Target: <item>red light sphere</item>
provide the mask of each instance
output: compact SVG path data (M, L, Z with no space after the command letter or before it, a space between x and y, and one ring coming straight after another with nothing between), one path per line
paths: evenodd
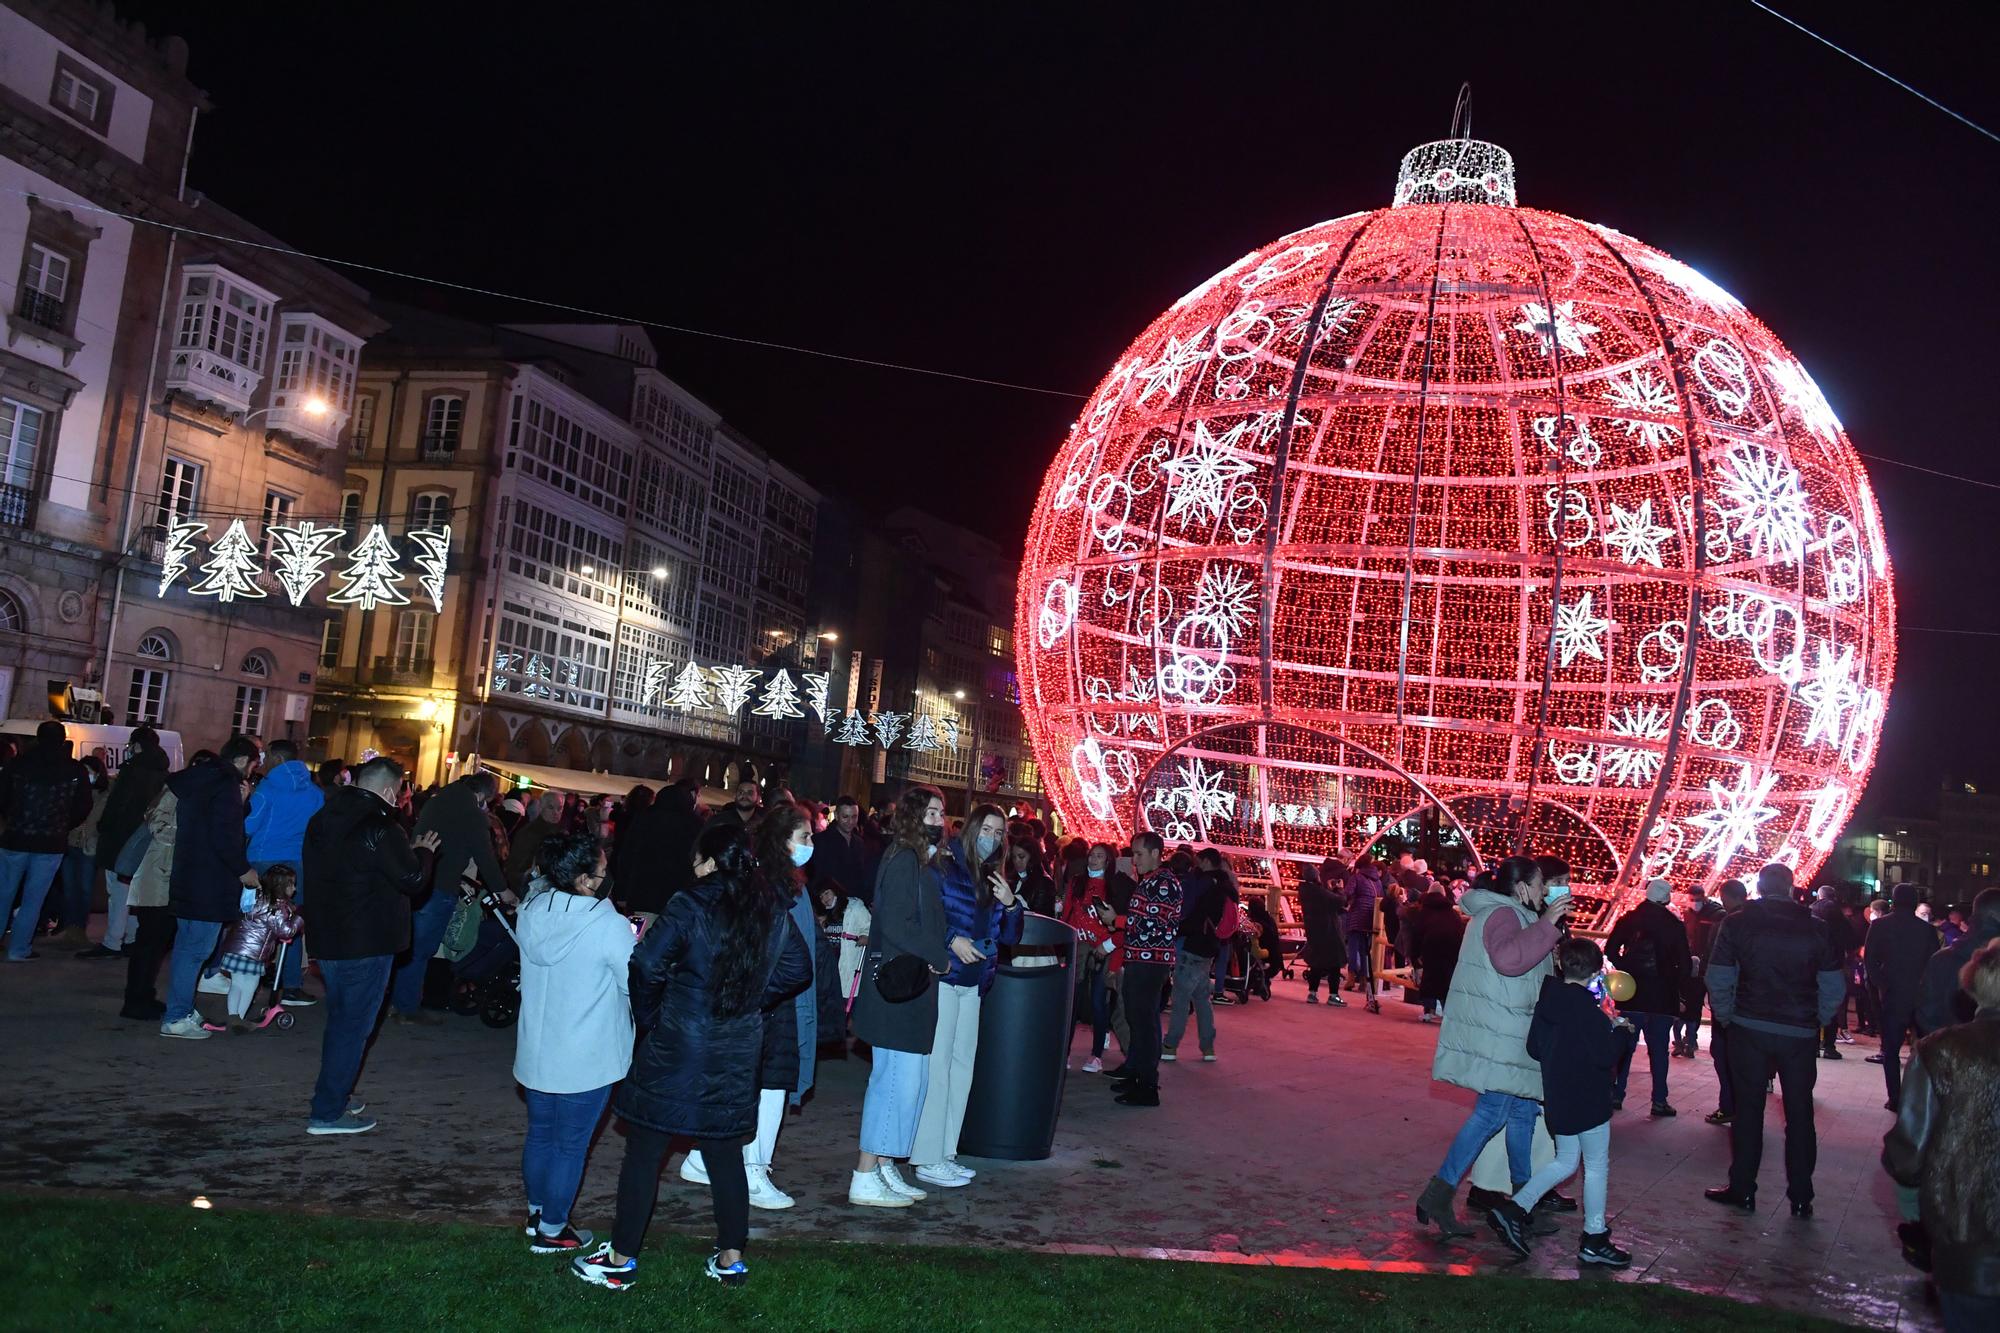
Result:
M1275 876L1333 853L1350 858L1422 820L1431 835L1487 864L1520 848L1566 857L1580 882L1633 888L1651 875L1708 885L1779 859L1807 879L1827 856L1871 770L1894 670L1894 589L1880 518L1863 467L1815 382L1782 343L1729 294L1674 258L1609 228L1515 205L1512 159L1493 145L1452 139L1407 155L1392 207L1320 223L1248 254L1176 302L1132 343L1095 391L1047 474L1034 513L1018 588L1017 646L1028 727L1048 791L1073 830L1114 843L1140 827L1225 848Z

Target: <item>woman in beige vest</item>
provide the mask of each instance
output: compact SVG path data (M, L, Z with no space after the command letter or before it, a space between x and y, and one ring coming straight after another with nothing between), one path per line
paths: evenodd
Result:
M1433 1078L1474 1091L1478 1099L1436 1174L1426 1185L1415 1209L1419 1222L1435 1222L1444 1236L1472 1234L1453 1211L1456 1188L1488 1140L1505 1128L1512 1178L1526 1181L1531 1175L1531 1146L1543 1094L1540 1065L1527 1053L1526 1039L1542 980L1551 972L1550 960L1571 900L1546 903L1544 877L1533 858L1513 857L1503 861L1464 895L1459 906L1469 917L1434 1058Z

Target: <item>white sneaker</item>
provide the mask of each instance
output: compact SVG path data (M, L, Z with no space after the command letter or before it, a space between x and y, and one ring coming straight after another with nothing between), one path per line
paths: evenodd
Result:
M974 1179L978 1172L961 1164L955 1156L946 1160L949 1166L967 1181Z
M689 1152L685 1157L679 1169L679 1173L682 1179L689 1182L706 1186L711 1183L700 1150L696 1149Z
M907 1183L901 1176L895 1163L889 1160L883 1160L878 1167L878 1174L888 1188L905 1198L915 1201L927 1198L927 1192Z
M1169 1048L1162 1051L1159 1057L1160 1061L1164 1063L1169 1062L1176 1062L1178 1057L1176 1052L1173 1048Z
M917 1179L927 1184L949 1189L961 1188L969 1184L969 1178L961 1175L949 1162L917 1166L915 1172Z
M225 973L201 976L195 990L200 994L225 995L229 994L229 978Z
M889 1186L879 1170L869 1172L855 1171L852 1175L848 1200L852 1205L885 1208L903 1208L912 1206L913 1200Z
M1082 1066L1082 1072L1095 1074L1103 1072L1103 1064L1101 1058L1093 1057Z
M170 1023L164 1021L159 1028L159 1034L164 1037L200 1040L208 1039L212 1035L204 1026L201 1017L197 1014L191 1014L181 1019Z
M792 1208L796 1201L771 1182L768 1165L745 1163L745 1170L749 1188L748 1201L752 1207L769 1210L782 1210Z

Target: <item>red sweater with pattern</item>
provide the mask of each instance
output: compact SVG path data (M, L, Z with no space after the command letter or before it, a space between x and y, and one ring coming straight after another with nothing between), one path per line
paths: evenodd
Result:
M1177 962L1177 944L1183 904L1183 889L1177 877L1163 866L1141 880L1133 893L1126 916L1120 920L1125 932L1124 962L1173 965Z

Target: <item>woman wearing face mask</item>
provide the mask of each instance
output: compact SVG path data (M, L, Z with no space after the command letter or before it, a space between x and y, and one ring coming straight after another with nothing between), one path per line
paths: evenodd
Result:
M1082 1071L1088 1073L1102 1073L1108 1035L1113 1031L1111 1000L1123 957L1123 931L1116 927L1117 916L1106 898L1101 877L1094 880L1079 872L1078 885L1067 895L1061 920L1077 932L1092 1024L1092 1052ZM1128 1049L1122 1028L1119 1037L1121 1053Z
M1029 911L1044 915L1053 915L1055 911L1055 885L1044 870L1040 850L1032 841L1023 840L1012 843L1009 855L1012 887L1016 897L1024 903Z
M997 946L1019 942L1024 909L1004 871L1006 842L1004 817L998 806L986 804L974 808L959 839L946 843L937 861L953 964L940 982L938 1016L928 1067L925 1100L910 1160L920 1181L944 1188L963 1188L977 1174L955 1160L972 1079L978 1036L981 997L991 985L997 965Z
M813 983L766 1015L763 1033L756 1134L742 1148L750 1206L776 1211L793 1207L795 1200L771 1182L770 1170L787 1103L797 1108L813 1085L817 1036L817 976ZM790 801L772 805L755 830L756 876L784 904L801 938L814 943L821 935L804 892L803 868L813 855L810 818L802 808ZM688 1153L681 1167L682 1178L701 1184L710 1184L702 1152L699 1148Z

